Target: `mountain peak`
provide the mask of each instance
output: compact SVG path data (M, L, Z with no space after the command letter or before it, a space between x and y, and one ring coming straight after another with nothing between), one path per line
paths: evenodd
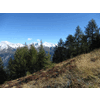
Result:
M6 41L1 41L0 44L0 50L7 49L8 49L8 46L15 49L19 47L22 47L26 45L20 43L16 43L16 44ZM56 44L45 42L43 43L43 47L55 47ZM30 45L34 44L35 48L38 48L40 45L40 43L35 42L33 43L28 44L28 47L30 47Z

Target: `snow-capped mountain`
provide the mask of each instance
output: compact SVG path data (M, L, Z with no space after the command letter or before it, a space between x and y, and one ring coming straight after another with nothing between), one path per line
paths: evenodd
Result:
M0 51L4 49L8 49L8 47L10 47L14 49L17 49L18 47L22 47L26 45L19 43L15 44L7 41L3 41L1 42L0 43ZM48 48L52 47L55 47L56 44L45 42L43 43L43 47L50 47ZM35 48L38 48L40 45L40 43L37 43L36 42L28 44L28 47L30 47L30 45L34 44Z
M23 47L24 45L19 43L15 44L12 43L7 41L2 41L0 44L0 51L4 49L8 49L8 47L14 48L15 49L19 47Z
M55 47L56 44L45 42L44 41L43 46L51 47Z
M56 47L54 46L58 44L56 44L45 42L43 43L43 47L50 47L48 48L52 47ZM36 48L38 48L40 45L40 43L35 42L27 45L29 46L33 44L35 47Z

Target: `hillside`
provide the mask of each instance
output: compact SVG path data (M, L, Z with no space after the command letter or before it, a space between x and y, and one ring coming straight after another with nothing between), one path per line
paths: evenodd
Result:
M99 88L100 86L100 49L96 49L91 52L86 54L82 54L71 59L69 59L54 65L54 67L46 69L47 70L42 70L27 76L19 78L18 79L6 82L4 84L0 85L1 88Z

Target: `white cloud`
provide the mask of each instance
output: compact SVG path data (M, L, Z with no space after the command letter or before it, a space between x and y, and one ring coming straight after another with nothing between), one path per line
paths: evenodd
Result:
M28 40L32 40L32 38L28 38Z

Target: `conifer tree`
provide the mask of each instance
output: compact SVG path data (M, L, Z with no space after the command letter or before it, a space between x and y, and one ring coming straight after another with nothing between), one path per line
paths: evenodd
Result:
M58 43L58 47L63 47L64 46L64 42L63 41L61 37Z
M68 56L67 54L68 58L72 58L72 57L76 56L75 48L76 50L75 43L75 37L71 35L67 35L69 36L66 38L65 44L66 48L68 48L67 52L68 50Z
M62 41L61 37L58 43L58 46L55 47L55 49L53 57L53 62L57 63L60 62L64 61L66 58L66 48L65 48L63 40Z
M35 45L31 45L29 52L29 56L28 59L29 57L28 62L28 67L29 65L28 71L31 73L35 72L37 68L37 51L34 46Z
M96 34L98 35L96 36L94 41L93 39L93 44L89 47L91 47L92 45L93 49L98 48L100 48L100 34Z
M47 57L45 52L43 48L42 41L41 42L41 43L38 54L38 58L37 62L38 60L37 65L37 70L39 70L43 68L45 69L48 64L49 64L48 61L49 57Z
M81 44L81 53L87 53L88 49L87 44L87 39L86 35L82 34L84 35L81 35L81 42L80 40Z
M61 62L65 60L66 56L65 50L66 51L63 40L62 41L61 37L58 43L58 50L59 56L58 54L59 58L59 62Z
M27 46L19 48L18 48L15 53L14 58L14 62L13 60L14 64L13 66L14 72L17 78L23 76L25 76L28 68L28 61L27 61L29 53L28 48Z
M12 58L10 58L8 63L7 70L8 68L8 72L9 78L8 76L9 80L14 79L15 79L17 75L15 74L17 74L16 71L14 64L14 62Z
M51 63L50 59L51 57L50 53L48 51L48 54L46 55L48 63Z
M58 63L59 61L59 54L58 49L58 45L56 45L54 49L54 52L52 60L53 62Z
M85 33L87 36L87 45L89 49L88 51L89 51L93 50L93 46L92 45L95 38L96 33L97 35L98 27L95 21L96 20L91 19L93 20L90 20L86 28L85 29ZM90 47L90 45L91 45L91 46Z
M1 57L0 58L0 84L4 83L5 80L6 82L7 75L6 77L6 72L5 72L3 63Z
M58 47L57 45L54 49L54 52L52 60L53 62L58 63L59 61L59 56Z
M49 52L46 54L46 58L47 66L44 68L46 68L50 67L52 63L51 62L51 56Z
M81 47L82 43L81 45L82 34L83 34L80 27L78 26L76 27L75 38L75 45L77 54L76 55L80 54L81 52Z

